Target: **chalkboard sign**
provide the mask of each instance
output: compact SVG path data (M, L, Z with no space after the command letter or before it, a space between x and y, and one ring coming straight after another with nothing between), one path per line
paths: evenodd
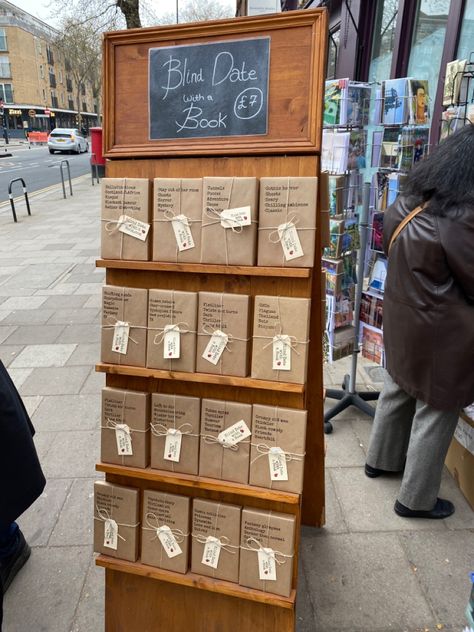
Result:
M149 140L203 137L247 135L265 135L268 131L268 94L270 37L263 37L201 44L154 48L149 50Z

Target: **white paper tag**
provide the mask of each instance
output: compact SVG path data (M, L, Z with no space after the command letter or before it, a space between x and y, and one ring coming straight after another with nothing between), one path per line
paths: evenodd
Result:
M221 220L221 227L227 228L251 225L252 221L251 216L251 207L249 206L223 210L220 214Z
M157 534L160 541L166 553L169 558L173 558L181 554L182 551L178 544L174 535L171 530L168 526L165 525L157 529Z
M127 354L129 335L130 331L130 327L129 323L121 321L117 321L114 327L114 334L112 344L112 351L122 354Z
M203 353L202 357L209 362L215 365L219 362L221 356L225 349L228 342L228 335L223 332L217 329L212 336Z
M241 441L251 436L251 432L244 420L241 420L219 433L217 438L220 444L235 445Z
M272 481L288 481L288 474L287 470L286 457L284 451L279 447L272 447L268 453L270 473L270 477Z
M125 215L121 215L119 219L120 224L119 228L119 232L121 232L142 241L146 241L150 227L150 224L142 222L139 220Z
M116 522L112 519L106 519L104 522L104 547L111 548L109 549L117 550L118 546L118 526Z
M278 226L278 233L285 258L288 261L302 257L304 254L296 227L292 222L285 223Z
M291 371L291 338L287 335L274 336L273 339L272 370L278 370Z
M130 430L129 426L126 424L116 424L115 429L117 448L118 455L123 456L133 455L132 442Z
M181 214L173 217L172 221L172 225L177 245L179 251L185 251L195 247L191 229L188 218L184 215Z
M179 328L177 328L173 325L167 325L164 327L163 346L163 359L175 359L180 358L180 333Z
M182 441L182 433L179 429L169 428L166 435L165 441L165 445L163 459L174 462L179 462L180 458L181 445Z
M259 579L263 581L276 581L276 568L275 555L273 549L269 548L258 549Z
M201 563L214 569L218 568L219 559L221 550L221 543L219 539L212 536L208 536L204 548Z

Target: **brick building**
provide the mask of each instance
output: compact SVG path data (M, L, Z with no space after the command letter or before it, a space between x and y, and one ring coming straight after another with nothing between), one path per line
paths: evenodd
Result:
M54 42L58 35L57 31L45 23L5 0L0 0L0 97L4 104L4 125L11 137L24 137L25 129L43 131L48 131L55 127L73 127L77 125L76 87L70 73L72 60L68 60L54 47ZM98 123L98 99L94 97L91 83L86 82L81 95L81 110L83 125L87 128Z

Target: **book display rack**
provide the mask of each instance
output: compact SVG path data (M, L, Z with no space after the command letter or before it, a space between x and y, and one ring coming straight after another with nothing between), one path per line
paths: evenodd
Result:
M327 21L326 10L316 9L266 16L109 33L104 42L105 130L106 178L163 179L319 177ZM324 523L324 462L322 352L323 322L320 259L320 212L316 217L314 262L307 267L210 264L152 260L102 259L96 264L106 269L107 287L201 293L211 292L250 296L250 323L257 296L311 299L307 353L307 376L303 381L283 381L217 372L168 370L101 361L96 370L105 373L107 388L246 405L279 407L307 412L305 455L294 455L296 462L304 456L304 479L302 493L194 474L102 462L96 466L110 484L138 490L138 516L153 494L177 495L192 504L199 500L243 508L242 514L268 512L267 532L272 516L290 517L295 525L293 542L285 542L291 554L275 553L277 569L292 568L289 595L272 593L270 581L259 581L256 587L190 571L178 572L146 563L100 554L96 563L106 569L106 630L134 632L161 629L171 632L232 632L238 628L250 632L294 632L300 524L320 526ZM186 47L191 47L193 61L202 59L201 68L187 73L177 60ZM266 57L259 47L267 48L268 78L254 89L248 79L258 79L265 68L257 63ZM157 81L153 69L168 68L168 82ZM237 47L249 53L249 63L238 63ZM169 104L160 102L159 89L174 100ZM201 100L213 103L213 114L208 116ZM212 82L204 88L206 68L212 73ZM251 556L263 546L254 540ZM131 117L129 103L140 104ZM227 83L227 87L218 95L218 86ZM256 57L252 52L254 45L261 51ZM161 230L153 222L150 231Z

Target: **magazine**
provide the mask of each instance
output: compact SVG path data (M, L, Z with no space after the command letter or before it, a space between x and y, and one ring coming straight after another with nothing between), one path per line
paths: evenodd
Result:
M384 357L383 334L382 330L371 326L365 323L361 323L362 356L380 365L384 365Z
M368 292L363 292L361 297L360 316L360 321L377 329L382 329L383 317L383 298L379 295Z
M383 131L378 130L373 132L372 137L372 143L371 166L373 168L377 168L380 166L382 146L383 136Z
M375 212L372 219L371 238L371 249L377 252L384 252L383 243L383 228L384 212Z
M467 60L455 60L448 63L446 67L446 71L443 95L443 106L447 106L457 103L459 98L462 79Z
M323 125L347 125L347 102L348 79L337 79L335 80L329 80L325 82L325 91L324 106Z
M343 174L347 169L347 165L349 148L350 132L338 132L334 130L323 129L322 146L321 167L322 171L327 171L333 174Z
M407 103L408 99L407 82L405 77L400 79L391 79L383 82L383 115L382 119L384 125L397 125L406 124L408 117L408 110Z
M409 88L409 124L424 125L429 124L429 97L428 80L410 79L408 80Z
M378 255L375 261L370 274L369 281L368 289L375 292L382 293L384 292L385 284L387 273L387 260L384 256Z
M400 130L398 127L394 128L384 128L380 165L381 168L394 169L398 169L398 156L400 136Z
M369 117L371 93L371 86L366 83L357 83L349 81L347 92L348 96L347 111L347 125L356 126L366 126L369 122Z
M344 211L344 183L345 179L344 176L329 176L328 180L329 194L329 213L330 217L342 215Z
M366 166L366 145L367 133L362 130L353 130L350 132L348 162L347 163L348 169L364 169Z

